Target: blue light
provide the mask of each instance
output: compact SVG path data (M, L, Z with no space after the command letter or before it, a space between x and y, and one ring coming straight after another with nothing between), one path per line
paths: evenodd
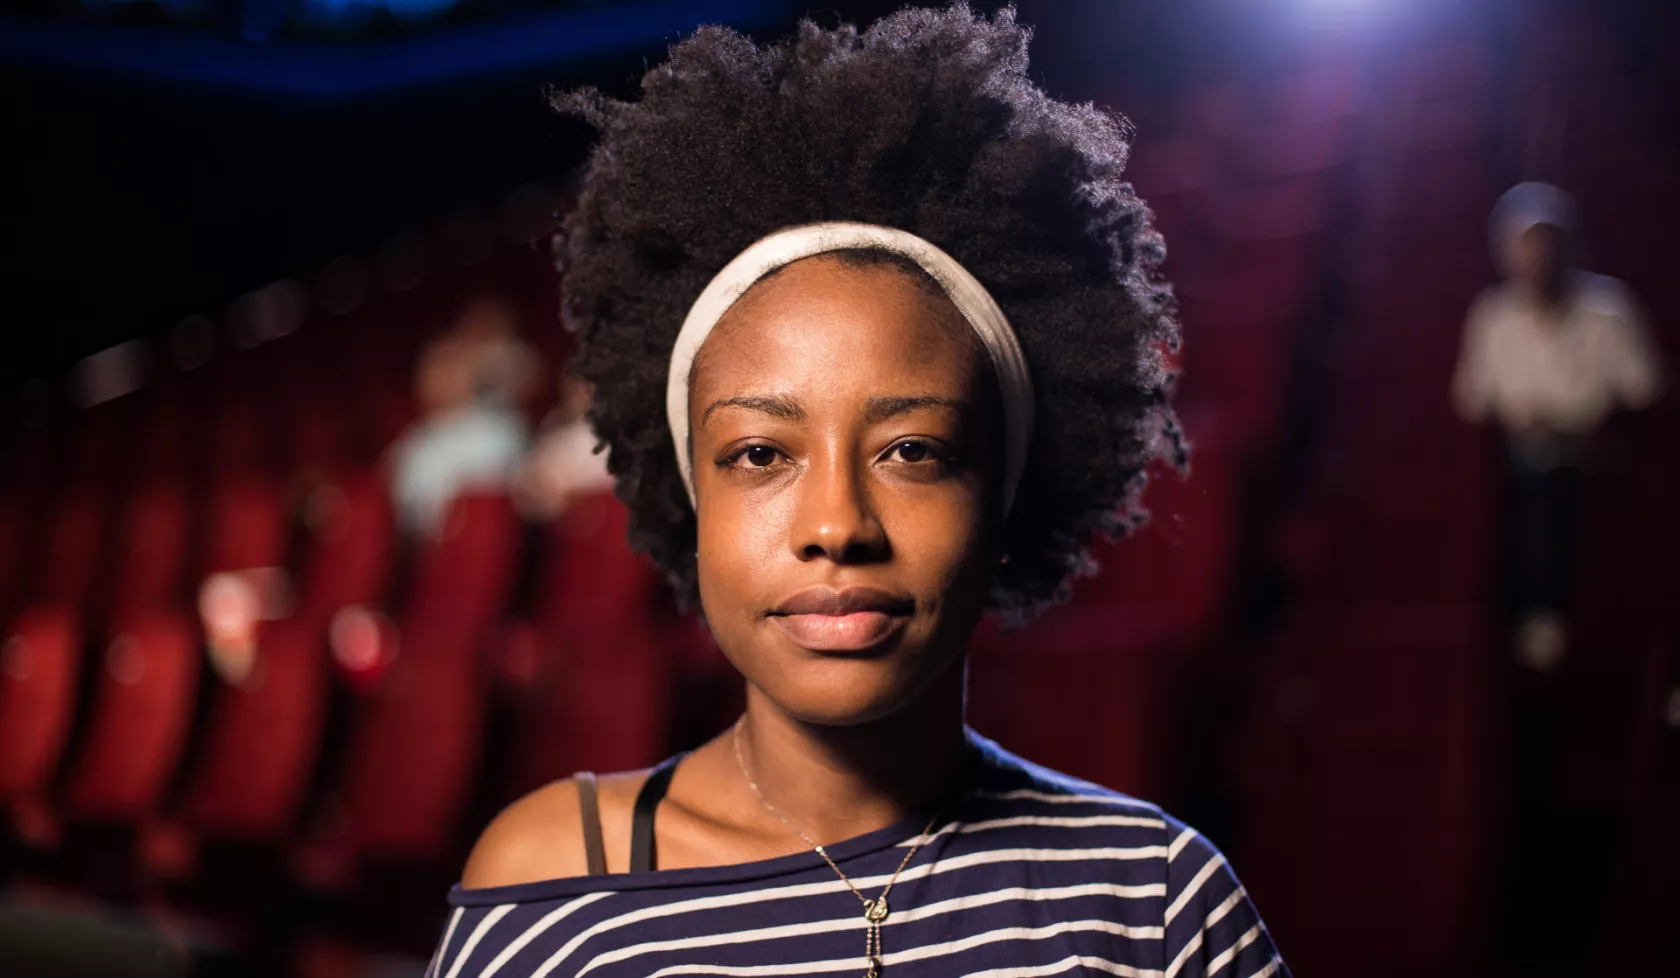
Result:
M790 0L645 0L612 5L522 12L499 20L466 24L367 45L297 42L258 44L193 31L45 21L0 13L0 60L77 66L87 70L293 99L316 100L386 96L402 90L543 67L668 42L706 23L730 24L749 29L789 14ZM376 11L364 0L301 0L304 16L327 16L340 24Z
M371 0L305 0L301 18L305 24L328 27L343 31L353 30L366 24L377 9L377 4Z

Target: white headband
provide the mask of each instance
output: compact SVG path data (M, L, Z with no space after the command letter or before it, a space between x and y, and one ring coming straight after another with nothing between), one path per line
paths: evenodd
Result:
M1008 513L1024 469L1033 426L1034 402L1031 378L1019 342L1001 309L982 285L952 257L928 241L902 230L845 221L796 226L772 233L747 248L715 276L692 306L675 341L668 374L667 413L680 471L692 505L696 500L689 444L689 380L697 353L719 320L748 289L767 274L804 258L840 250L867 249L886 251L910 259L934 279L981 340L992 363L1000 387L1004 428L1003 509Z

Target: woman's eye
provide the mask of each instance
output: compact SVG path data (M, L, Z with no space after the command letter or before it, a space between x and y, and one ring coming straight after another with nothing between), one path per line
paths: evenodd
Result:
M936 455L932 448L924 443L916 441L906 441L895 445L889 454L896 460L904 463L915 464L930 461L936 459Z
M774 448L762 445L753 445L743 450L737 458L749 467L758 468L767 467L775 462L778 454Z

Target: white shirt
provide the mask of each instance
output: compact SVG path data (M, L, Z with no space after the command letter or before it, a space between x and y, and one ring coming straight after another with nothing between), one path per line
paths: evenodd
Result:
M434 535L441 527L449 505L456 495L468 490L506 491L515 475L526 444L525 422L516 412L477 403L424 418L404 433L391 449L393 492L403 526L413 531Z
M1488 288L1475 300L1468 314L1462 351L1453 384L1453 398L1460 414L1470 420L1492 419L1517 432L1539 425L1558 432L1584 434L1598 427L1614 408L1641 409L1661 396L1661 368L1624 286L1615 279L1577 272L1566 299L1559 308L1547 311L1526 287L1512 281Z

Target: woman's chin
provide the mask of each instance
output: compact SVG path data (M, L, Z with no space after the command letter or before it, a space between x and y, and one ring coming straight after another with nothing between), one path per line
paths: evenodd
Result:
M825 660L799 668L797 675L784 677L790 681L761 685L760 690L787 715L804 723L822 726L855 726L872 722L894 714L912 701L922 685L909 676L902 675L880 660Z
M942 669L930 674L900 654L871 659L812 657L755 684L784 714L811 725L845 727L866 724L894 715L916 701L934 683Z

